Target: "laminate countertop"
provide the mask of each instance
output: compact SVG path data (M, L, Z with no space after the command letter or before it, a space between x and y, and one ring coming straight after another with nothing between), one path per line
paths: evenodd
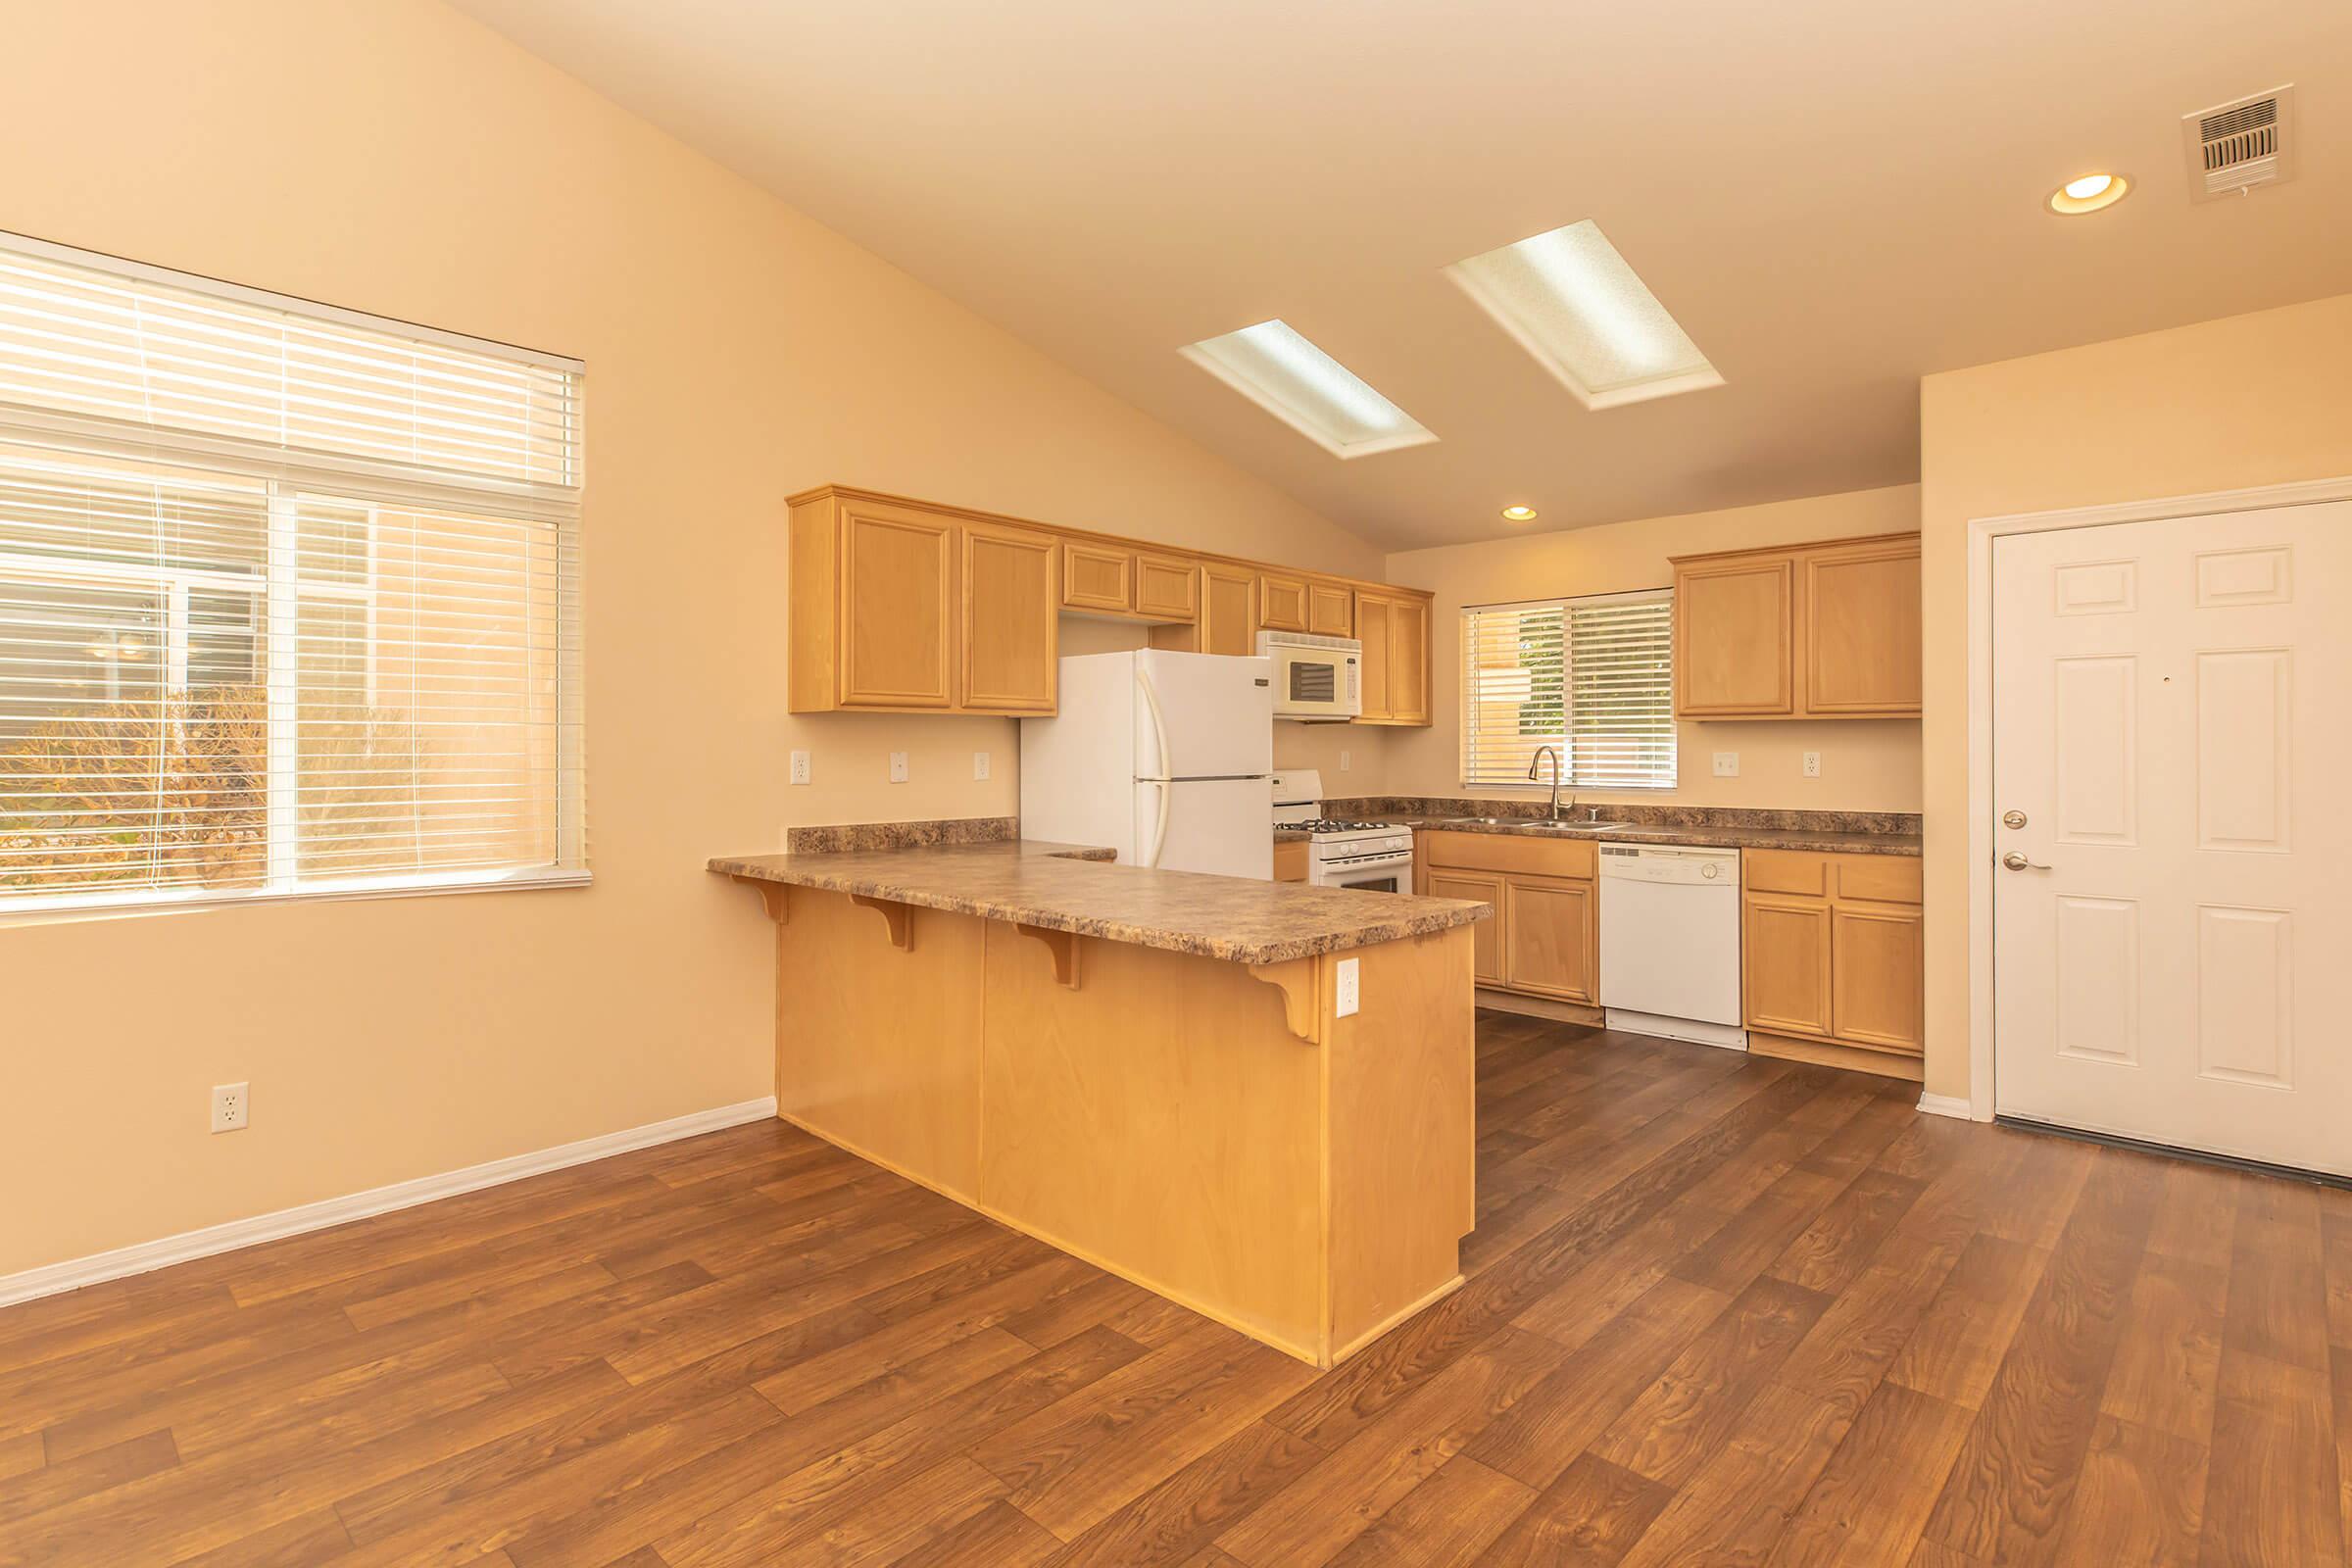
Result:
M1630 824L1619 828L1565 830L1541 818L1495 821L1430 815L1401 815L1388 818L1421 831L1432 830L1549 838L1573 838L1619 844L1868 854L1915 857L1922 855L1922 836L1915 833L1885 833L1804 828L1786 829L1717 825Z
M742 879L849 894L1242 963L1260 964L1369 947L1469 924L1492 913L1490 904L1152 869L1110 862L1110 851L1030 841L1004 843L713 858L709 870Z

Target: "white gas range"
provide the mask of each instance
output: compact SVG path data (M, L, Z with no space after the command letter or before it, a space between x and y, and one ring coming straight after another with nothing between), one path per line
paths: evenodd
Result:
M1302 830L1309 834L1308 884L1409 894L1412 881L1412 834L1408 826L1393 823L1333 820L1321 816L1322 782L1316 770L1290 770L1273 775L1273 826Z

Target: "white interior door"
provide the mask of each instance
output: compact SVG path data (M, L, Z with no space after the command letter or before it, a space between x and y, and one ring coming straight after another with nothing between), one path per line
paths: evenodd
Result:
M2352 844L2344 782L2352 721L2352 504L2339 503L1999 537L1994 547L1995 1100L2001 1113L2297 1167L2352 1175Z

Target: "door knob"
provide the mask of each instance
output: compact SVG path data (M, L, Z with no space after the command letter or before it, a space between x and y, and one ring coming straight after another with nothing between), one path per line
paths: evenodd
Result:
M2021 829L2027 825L2028 817L2021 811L2012 809L2005 812L2002 817L2003 826L2013 830Z
M2004 855L2001 858L2002 865L2013 872L2029 869L2050 869L2050 865L2032 861L2022 853L2013 851Z

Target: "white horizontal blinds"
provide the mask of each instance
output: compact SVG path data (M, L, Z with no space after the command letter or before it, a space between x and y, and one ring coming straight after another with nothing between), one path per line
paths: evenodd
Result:
M434 341L409 355L411 422L395 436L385 409L346 403L344 424L301 423L317 412L281 398L276 430L304 434L304 451L284 457L224 441L227 415L201 429L157 421L131 440L82 409L0 407L0 906L504 881L576 873L583 865L577 498L577 450L578 373ZM224 334L248 311L269 324L246 341L289 344L282 382L305 383L314 338L284 324L291 311L211 302ZM508 408L475 410L466 443L432 445L450 421L423 414L448 383ZM0 381L9 400L41 391L16 359L14 301L0 305ZM45 252L28 271L0 239L0 293L63 267ZM386 337L339 321L316 339ZM344 441L355 466L340 477L328 441ZM103 339L87 358L103 368L117 345ZM209 417L155 398L145 409ZM112 384L94 371L72 387Z
M1566 759L1566 606L1557 601L1464 610L1463 773L1464 784L1513 784L1525 782L1538 749L1548 744Z
M577 375L563 368L447 346L394 326L361 326L339 313L321 318L289 301L281 308L157 280L150 270L110 271L19 250L0 249L0 403L171 430L212 434L309 452L392 460L451 472L564 485L576 481Z
M1675 734L1671 699L1671 600L1662 592L1471 608L1463 611L1463 782L1467 785L1524 785L1541 747L1555 748L1571 784L1593 788L1669 788L1675 781Z
M1571 767L1577 785L1592 788L1670 788L1676 781L1676 731L1672 701L1672 614L1669 591L1575 600L1570 607Z

